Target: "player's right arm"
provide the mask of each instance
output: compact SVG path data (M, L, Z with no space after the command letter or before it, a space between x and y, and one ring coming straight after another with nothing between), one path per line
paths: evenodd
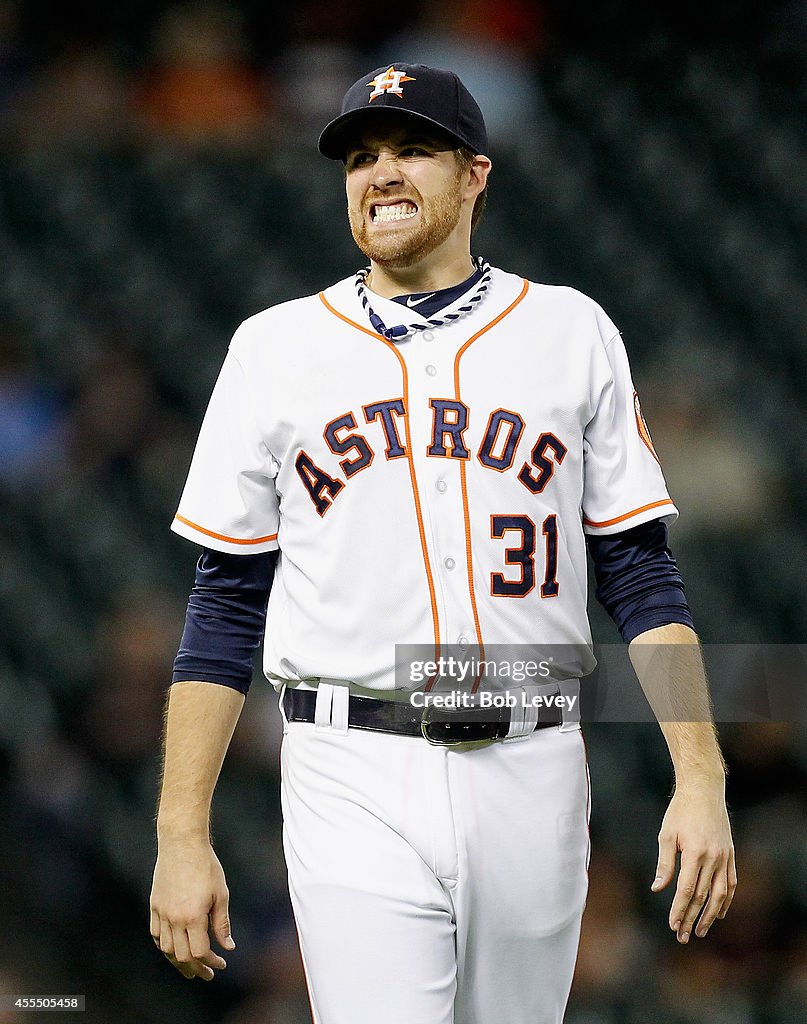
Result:
M195 584L189 598L185 627L175 661L165 723L164 767L157 823L158 852L150 904L151 934L161 950L185 977L209 980L226 962L211 949L211 937L224 949L233 949L228 916L228 892L222 868L211 845L209 821L213 792L253 675L254 657L264 631L267 603L278 555L279 505L274 483L279 464L268 449L258 413L265 403L262 374L245 371L238 354L248 361L252 326L242 325L234 336L210 399L172 529L204 548L197 565Z
M184 977L212 980L215 970L226 967L226 961L211 949L211 934L223 950L236 948L230 933L228 906L229 895L224 873L210 842L210 813L213 794L229 744L244 703L244 694L233 688L203 681L180 681L170 687L164 731L164 765L157 821L158 852L150 901L150 930L155 943Z

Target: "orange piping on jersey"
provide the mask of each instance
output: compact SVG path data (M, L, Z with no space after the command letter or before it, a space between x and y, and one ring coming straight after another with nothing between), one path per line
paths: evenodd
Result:
M401 355L395 346L381 335L355 322L334 308L321 292L319 298L327 309L340 320L366 334L383 342L394 354L399 363L403 378L404 408L404 421L407 459L415 504L415 509L432 610L435 651L435 660L440 657L440 629L436 593L428 553L422 512L413 459L413 449L410 431L409 410L408 377L406 365Z
M639 507L612 519L600 522L593 521L584 516L583 522L587 525L597 528L607 527L621 522L648 510L668 505L672 506L673 502L669 499L664 499Z
M187 526L203 534L212 538L230 543L241 545L252 545L277 540L277 534L251 539L234 538L229 536L217 533L198 525L176 513L175 519Z
M471 528L467 486L466 461L461 461L460 472L466 547L466 560L469 592L478 644L480 649L479 656L480 662L485 660L485 652L478 612L473 580L473 560L471 536ZM530 283L524 278L521 291L514 301L489 323L466 341L456 354L454 368L455 397L457 401L461 401L460 392L459 364L462 356L471 344L506 317L526 296ZM472 685L471 692L475 694L481 681L479 674Z
M340 312L328 302L323 292L320 292L319 298L328 310L339 319L358 330L385 343L393 350L400 361L400 356L395 347L382 336L375 331L365 327L359 324Z

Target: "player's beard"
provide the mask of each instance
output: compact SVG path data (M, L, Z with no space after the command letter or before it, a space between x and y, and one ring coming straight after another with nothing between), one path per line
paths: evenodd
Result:
M459 186L463 170L458 167L454 180L449 183L444 191L433 196L425 203L417 191L410 188L405 195L414 200L419 209L419 219L417 225L409 225L403 230L376 233L370 231L363 210L354 211L348 207L348 215L352 234L357 246L370 260L383 266L396 267L406 267L414 265L434 251L448 239L459 223L462 207L462 199Z

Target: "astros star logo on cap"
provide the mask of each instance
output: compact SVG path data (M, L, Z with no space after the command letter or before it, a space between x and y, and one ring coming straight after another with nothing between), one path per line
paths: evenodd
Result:
M404 95L401 86L403 82L412 81L417 80L402 71L397 71L392 64L383 74L379 75L370 82L368 87L372 90L369 97L369 102L386 92L400 96Z

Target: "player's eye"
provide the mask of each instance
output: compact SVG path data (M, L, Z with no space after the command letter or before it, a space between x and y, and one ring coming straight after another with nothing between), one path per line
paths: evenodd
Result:
M352 169L358 167L366 165L374 159L373 155L368 152L357 151L348 155L347 162L348 169Z
M402 157L419 157L428 155L428 151L419 146L407 146L399 152Z

